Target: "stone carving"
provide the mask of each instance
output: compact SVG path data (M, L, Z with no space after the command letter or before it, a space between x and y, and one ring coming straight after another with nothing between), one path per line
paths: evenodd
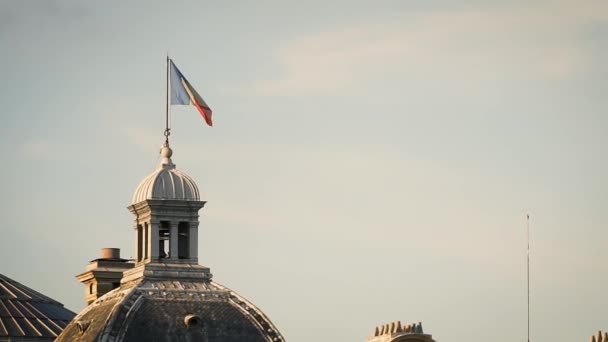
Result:
M598 330L597 336L591 336L590 342L608 342L608 332L604 332L603 335L601 329L599 332Z
M368 340L368 342L399 342L412 341L431 342L435 342L432 338L432 336L424 333L421 322L409 324L402 324L398 321L375 327L373 334ZM607 340L602 342L608 342Z

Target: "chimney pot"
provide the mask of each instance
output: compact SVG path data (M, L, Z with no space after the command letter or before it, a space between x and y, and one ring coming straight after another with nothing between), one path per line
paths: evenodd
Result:
M119 259L120 257L120 249L118 248L102 248L101 251L101 258L104 259Z

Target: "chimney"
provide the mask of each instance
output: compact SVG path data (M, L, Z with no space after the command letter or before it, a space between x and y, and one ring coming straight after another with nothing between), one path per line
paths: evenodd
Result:
M93 260L88 264L85 272L76 276L79 281L85 285L85 300L88 306L100 297L114 289L120 287L120 283L124 271L131 268L135 265L128 260L120 258L120 249L116 248L101 248L101 258Z
M102 248L101 251L101 258L99 259L120 259L120 249L118 248Z

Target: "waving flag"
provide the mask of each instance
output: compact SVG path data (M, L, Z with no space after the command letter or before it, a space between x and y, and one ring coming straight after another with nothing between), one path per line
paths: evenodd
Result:
M212 127L212 111L202 98L191 85L175 65L171 59L170 62L171 97L171 105L184 105L193 104L198 110L208 125Z

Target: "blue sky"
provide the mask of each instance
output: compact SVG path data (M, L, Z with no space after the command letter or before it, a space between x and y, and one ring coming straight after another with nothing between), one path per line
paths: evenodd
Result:
M26 1L0 3L0 60L5 67L0 84L5 189L1 207L5 225L0 243L0 272L53 297L77 312L84 306L82 286L74 278L103 247L120 247L125 258L132 254L132 216L126 209L137 183L156 167L164 127L165 55L169 52L186 77L214 110L215 128L207 128L194 107L173 107L173 161L196 180L207 205L201 213L199 260L211 269L217 281L241 293L265 311L289 341L322 340L364 340L376 325L395 320L419 322L439 341L493 340L498 342L525 340L525 213L532 214L532 340L582 341L599 329L608 329L602 317L608 302L603 285L608 279L604 253L608 222L608 163L606 158L608 119L608 6L604 1L469 2L427 1L237 2L217 4L191 1L81 3L74 1Z

